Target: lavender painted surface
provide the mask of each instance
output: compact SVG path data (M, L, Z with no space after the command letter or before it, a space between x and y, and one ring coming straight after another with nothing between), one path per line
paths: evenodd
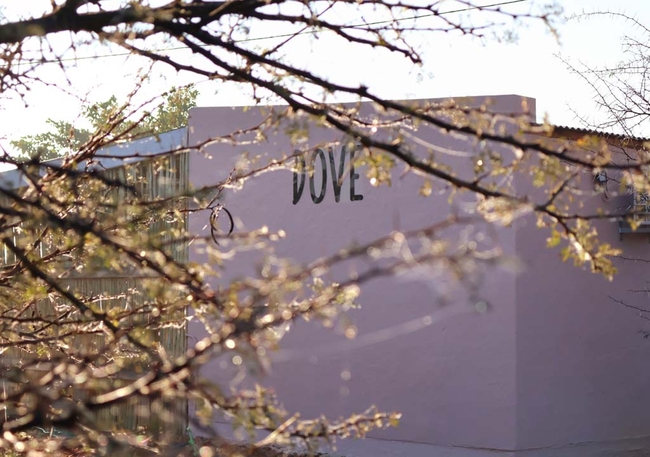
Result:
M560 262L557 251L545 249L545 234L522 222L494 233L507 255L521 256L527 268L519 275L491 267L477 295L490 304L489 312L479 315L473 306L477 299L457 290L453 302L441 308L438 299L442 278L433 280L422 271L397 277L377 279L364 287L360 298L361 308L351 313L360 331L355 341L315 324L301 322L291 328L275 358L272 373L261 381L273 386L288 410L300 410L304 417L326 414L335 417L361 411L374 403L379 409L403 411L401 427L373 433L370 440L341 443L341 452L356 456L401 455L477 456L482 455L584 455L584 447L564 447L575 443L602 442L589 448L592 454L645 446L625 439L650 435L650 408L644 408L650 394L643 388L650 377L650 369L645 361L649 343L637 334L642 323L634 313L613 304L606 295L629 297L627 289L643 285L644 264L626 264L613 284ZM305 263L355 242L366 242L392 231L420 228L445 219L451 210L445 194L424 198L417 194L423 180L410 175L400 180L401 167L396 168L392 187L372 188L364 177L354 183L362 201L349 200L349 178L343 183L340 201L336 202L330 181L321 204L312 203L308 181L299 202L293 205L292 176L289 171L270 172L247 183L242 190L226 192L223 202L233 213L238 231L268 226L271 231L283 229L288 237L275 245L276 253ZM277 131L263 144L245 147L217 144L204 148L209 157L192 151L189 175L194 186L209 185L226 178L242 151L274 158L294 151L284 131ZM258 109L224 108L199 108L192 110L188 130L190 145L255 125L261 118ZM616 246L650 259L647 239L631 236L619 243L615 223L604 223L603 233ZM492 97L493 109L505 113L521 113L523 104L534 114L534 100L513 96ZM418 133L439 146L460 146L468 152L477 147L473 141L449 138L436 131ZM228 264L223 281L253 272L254 255ZM311 128L307 148L341 139L331 132ZM189 218L192 233L207 235L207 214L195 213ZM360 263L335 270L329 276L338 280L363 267ZM469 158L457 158L453 164L465 173L472 166ZM216 363L206 368L205 375L218 377L224 370ZM200 246L194 245L190 258L201 262ZM447 233L443 236L460 237L462 233Z
M613 282L558 261L558 252L539 248L545 243L545 234L535 229L531 221L519 224L516 237L516 252L528 267L516 280L517 326L517 448L534 448L574 443L628 439L650 435L650 419L648 383L650 379L650 368L646 362L650 348L650 342L639 333L647 326L636 311L616 303L614 299L642 308L648 308L648 295L631 291L645 288L648 280L648 264L642 261L627 260L623 258L650 259L650 246L647 234L628 234L620 241L616 222L604 221L596 224L600 238L623 250L622 259L614 260L619 272ZM629 205L629 197L622 197L606 202L595 196L589 205L593 208L606 205L611 211Z

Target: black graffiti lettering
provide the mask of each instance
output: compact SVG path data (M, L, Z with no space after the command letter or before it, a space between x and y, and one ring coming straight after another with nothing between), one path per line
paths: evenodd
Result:
M314 151L311 157L310 162L310 190L312 201L316 204L321 203L325 197L327 185L327 165L324 151L319 148ZM320 156L322 176L321 181L321 187L320 194L317 196L315 192L315 184L314 184L316 172L315 167L315 162L316 156Z
M339 170L337 174L335 171L336 169L333 148L330 147L328 153L329 151L329 158L331 173L332 183L336 202L340 202L340 195L343 182L344 179L343 176L345 169L345 163L346 149L344 146L341 150L339 166Z
M310 192L313 203L318 204L324 200L327 190L328 161L325 156L325 151L319 148L313 151L307 165L306 165L304 156L299 151L295 151L295 166L292 173L293 183L293 197L292 201L294 205L299 202L303 193L307 176L304 174L308 173ZM350 174L350 201L357 201L363 200L363 195L356 193L355 182L359 179L360 175L355 172L354 163L354 159L355 149L343 146L340 155L338 170L334 158L335 153L333 148L328 148L329 166L335 202L340 202L341 191L347 170L346 165L346 155L350 156L349 166ZM316 189L317 161L317 156L320 160L320 169L318 173L320 176L320 188L318 194Z
M301 197L304 188L305 182L305 160L303 155L295 155L295 168L293 172L293 205L297 204ZM298 154L300 152L296 150L295 153Z
M356 194L355 189L355 181L359 178L359 174L355 172L354 163L354 156L357 149L352 149L350 152L350 201L359 201L363 200L363 195Z

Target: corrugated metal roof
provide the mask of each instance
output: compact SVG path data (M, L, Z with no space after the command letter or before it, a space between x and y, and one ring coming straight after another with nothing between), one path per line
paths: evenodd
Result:
M144 160L149 156L163 153L186 146L187 128L183 127L172 131L115 144L99 149L98 153L103 157L89 167L93 168L104 169L116 167ZM26 184L23 172L14 167L0 173L0 186L7 188L19 188ZM49 163L56 164L60 163L61 159L54 159L43 162L44 167ZM86 167L86 164L80 164L79 168Z
M554 130L554 134L561 133L568 133L577 136L583 136L590 135L614 139L618 141L629 141L639 143L649 142L650 138L646 138L614 133L590 129L558 125L551 125ZM540 127L543 124L533 124Z

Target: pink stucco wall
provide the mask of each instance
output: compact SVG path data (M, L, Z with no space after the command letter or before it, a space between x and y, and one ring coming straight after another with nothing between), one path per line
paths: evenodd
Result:
M619 300L636 307L648 309L648 294L632 292L647 287L649 267L647 262L631 259L650 259L650 247L648 234L627 234L620 240L616 221L601 221L596 223L600 239L623 251L621 257L613 260L618 270L613 282L560 261L558 251L543 248L547 234L535 228L532 220L523 220L518 223L515 240L517 254L527 267L516 279L517 421L517 447L521 449L555 446L571 443L623 440L650 435L650 394L647 389L650 378L650 367L645 361L650 353L650 343L640 332L648 327L637 311L623 306L614 300ZM588 201L586 212L601 207L613 212L630 204L630 196L622 196L606 202L598 195Z
M523 222L492 234L507 254L523 258L525 269L519 275L500 267L486 266L479 274L483 279L473 296L460 288L451 292L449 304L442 306L439 300L445 275L419 270L399 276L374 280L361 289L360 308L350 314L360 331L352 341L315 323L298 322L285 337L270 374L260 381L273 386L287 409L301 411L304 417L325 414L336 418L375 405L382 410L398 410L404 414L400 427L373 433L371 441L342 445L352 455L378 455L377 440L384 440L392 455L510 455L511 451L650 435L650 422L643 406L650 394L641 390L650 373L643 361L650 344L636 333L643 324L633 313L615 306L606 296L621 294L643 282L643 264L626 263L614 284L561 263L556 252L545 249L545 234ZM299 204L292 204L292 179L290 171L270 172L246 183L242 190L225 192L223 202L236 218L236 231L268 226L271 231L283 229L288 237L274 245L277 254L305 263L356 242L366 242L392 231L419 228L444 220L451 211L445 188L427 198L417 195L422 179L409 174L401 178L402 166L395 168L392 187L372 187L363 176L356 183L356 191L364 200L349 201L349 177L343 184L340 202L335 203L330 182L323 202L315 205L309 197L309 183ZM225 179L241 152L264 155L269 160L295 150L282 129L273 131L265 142L251 146L211 145L203 153L193 152L190 162L191 182L198 187ZM259 109L223 108L198 108L191 111L188 132L190 145L255 125L260 118ZM435 130L421 130L417 135L442 147L453 146L472 154L479 146L471 139L451 138ZM534 114L534 100L513 96L490 98L494 110L505 113L522 113L522 104ZM254 272L254 255L228 263L221 281ZM619 243L614 222L606 236L640 256L650 254L646 240L628 238ZM341 138L338 134L311 127L308 144L299 147L306 150ZM492 233L487 227L475 226L442 235L454 239ZM190 230L206 235L208 214L196 213L190 217ZM328 276L338 280L365 266L361 262L334 270ZM221 377L223 360L214 362L203 373L209 377ZM462 172L471 166L471 157L456 157L450 163ZM489 312L477 313L473 305L480 299L489 303ZM191 259L202 260L199 246L192 246ZM476 98L469 101L476 104L486 99Z

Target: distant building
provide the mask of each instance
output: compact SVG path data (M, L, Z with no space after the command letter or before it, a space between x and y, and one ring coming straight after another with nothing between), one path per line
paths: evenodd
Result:
M488 229L484 224L441 231L440 237L496 237L505 253L521 260L518 273L487 266L474 290L454 290L442 307L439 300L446 275L420 268L394 277L381 277L364 285L359 301L361 308L349 313L359 330L353 341L316 323L299 322L285 335L269 376L262 381L274 387L288 411L299 410L304 418L325 414L334 418L362 411L373 404L383 411L402 411L401 426L369 434L368 439L337 442L341 453L352 456L585 456L633 454L637 449L650 449L650 343L638 333L644 324L636 312L615 303L614 298L636 307L649 309L647 294L630 291L646 288L650 250L647 234L619 234L619 223L606 220L595 223L600 237L625 253L614 261L619 273L612 282L560 260L559 250L546 248L548 232L536 228L534 217L524 216L508 227ZM233 213L236 232L267 226L271 232L282 229L288 236L274 245L277 254L305 263L356 243L367 242L395 230L408 231L445 219L451 211L464 212L460 204L450 208L445 190L437 187L428 199L418 195L424 180L395 166L391 187L372 187L364 176L352 182L347 176L338 193L332 185L328 149L324 147L323 158L316 154L314 180L306 182L299 198L300 176L295 184L289 171L264 174L245 184L243 191L225 190L221 202ZM241 151L276 159L297 149L307 151L341 140L343 135L311 126L307 143L291 144L287 131L278 126L261 144L238 146L222 143L203 148L211 159L190 152L190 180L195 187L226 179ZM188 145L255 126L264 109L193 108L188 129ZM459 173L469 173L482 145L473 138L445 135L436 129L422 127L412 133L421 143L466 152L465 156L446 158L442 151L436 157L451 163ZM466 100L470 105L490 101L491 111L535 117L535 100L511 95ZM630 195L610 199L597 194L586 201L588 208L627 209L634 203ZM252 271L251 259L227 263L222 282ZM362 262L345 264L325 274L327 278L339 280L368 267ZM206 235L207 215L191 214L190 230ZM553 137L577 140L590 132L557 127ZM611 137L614 150L637 150L643 143L625 144L623 138ZM535 192L528 177L516 176L512 184L517 190ZM202 372L209 377L218 376L224 370L218 361ZM339 165L341 144L333 146L335 165ZM610 176L605 184L616 191L618 183ZM593 191L592 176L585 178L586 190ZM426 149L413 141L415 154ZM613 160L624 160L625 154L614 153Z
M644 323L636 312L617 303L648 310L646 288L650 251L647 201L642 194L608 198L605 191L618 187L615 176L599 175L584 180L587 192L586 208L635 211L641 228L633 233L625 223L606 220L596 222L599 238L624 251L614 262L620 273L612 281L561 261L558 249L546 248L548 232L536 228L534 217L525 215L503 228L477 222L438 230L439 238L481 247L500 245L506 255L520 260L513 266L484 264L462 287L452 287L452 264L446 269L415 268L395 276L382 276L363 285L358 308L348 314L358 328L355 340L313 322L296 322L282 339L281 350L271 355L271 372L260 381L273 387L288 411L300 411L303 418L325 415L337 418L375 406L381 411L402 411L401 426L371 433L367 439L338 441L338 452L353 457L405 456L414 457L523 456L527 457L631 455L650 448L650 343L639 333ZM244 151L250 157L261 155L260 165L303 150L317 171L312 175L281 171L263 174L245 183L243 190L225 188L216 201L232 215L234 234L266 226L271 231L284 230L286 237L273 244L276 255L306 263L354 244L366 243L394 231L423 229L454 214L471 216L475 197L449 205L449 190L433 182L430 197L419 195L425 180L405 171L400 162L392 171L392 186L372 187L363 168L349 169L352 152L342 134L321 128L281 123L268 131L263 142L236 145L208 140L240 130L242 140L251 139L245 131L261 122L268 108L193 108L187 128L110 148L104 155L136 155L130 160L143 162L142 173L147 173L146 156L186 146L170 175L157 183L173 192L189 188L199 189L227 179ZM477 142L474 138L422 127L413 129L413 154L423 154L429 145L460 174L470 176L480 154L499 146ZM490 103L491 112L535 118L535 99L512 95L463 99L470 104ZM243 275L252 274L259 256L248 254L227 263L217 287ZM190 232L211 241L210 209L190 212L187 222ZM208 379L225 379L237 369L226 354L201 370ZM637 154L644 141L610 136L614 160L625 160L625 151ZM328 271L325 278L339 281L368 268L367 261L350 261ZM200 241L177 247L180 258L200 262L206 259ZM575 141L592 132L558 126L552 138ZM538 193L525 176L516 175L510 184L519 192ZM21 186L18 172L1 174L0 184ZM203 335L200 326L190 323L186 333L190 344ZM309 128L308 141L291 140L295 128ZM100 159L103 167L120 166L121 160ZM231 227L225 218L217 222L225 232ZM593 185L604 191L593 195ZM185 328L174 337L185 338ZM464 154L445 155L450 149ZM215 194L205 191L207 201Z

